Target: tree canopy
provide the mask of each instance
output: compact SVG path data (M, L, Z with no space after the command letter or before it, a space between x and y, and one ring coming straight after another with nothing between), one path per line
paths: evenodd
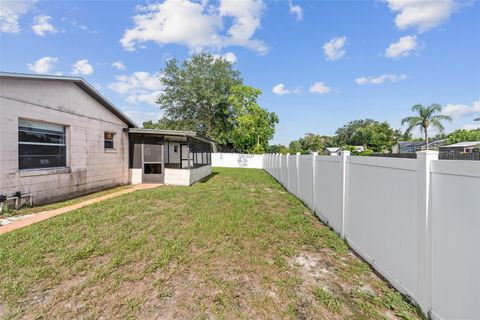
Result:
M249 86L237 85L232 88L232 93L228 100L233 108L232 126L233 130L231 131L230 140L237 151L249 153L264 153L267 149L269 140L272 138L275 132L275 126L279 121L278 117L275 113L266 111L259 106L256 99L261 95L262 91Z
M364 119L360 120L354 120L337 129L336 134L335 141L338 146L353 145L362 146L366 149L370 149L375 152L382 152L389 151L395 145L402 135L400 131L394 129L386 122L381 122L371 119Z
M180 130L191 130L215 139L220 145L233 145L238 151L247 152L261 152L266 150L269 140L273 137L278 118L275 114L260 107L256 101L261 94L260 90L244 85L239 71L235 69L233 64L225 59L216 57L208 53L198 53L181 63L175 59L167 60L161 79L164 88L156 103L164 112L163 118L157 122L149 121L144 123L144 128L150 128Z
M325 148L333 145L333 138L326 136L321 136L316 134L310 133L306 133L305 136L293 141L289 145L289 152L292 154L299 152L303 154L308 154L314 152L322 153Z
M447 144L452 144L465 141L480 141L480 129L472 130L467 130L462 129L454 131L447 136Z

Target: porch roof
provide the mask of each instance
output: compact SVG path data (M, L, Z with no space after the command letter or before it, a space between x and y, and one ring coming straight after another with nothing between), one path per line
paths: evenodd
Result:
M133 128L129 128L128 131L130 133L139 134L162 135L175 136L184 137L188 137L214 144L218 143L216 141L208 137L201 135L196 132L192 131L169 130L155 129Z

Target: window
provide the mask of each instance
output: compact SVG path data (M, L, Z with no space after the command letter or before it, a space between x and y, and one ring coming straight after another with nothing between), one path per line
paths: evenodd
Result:
M66 167L66 149L65 128L64 126L26 120L19 120L18 130L19 152L19 169L35 169L61 167Z
M114 137L115 133L107 132L105 132L104 135L104 148L107 149L114 149Z

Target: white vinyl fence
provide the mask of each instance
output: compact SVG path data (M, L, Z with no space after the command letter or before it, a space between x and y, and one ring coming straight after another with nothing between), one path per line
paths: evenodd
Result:
M429 313L433 319L480 319L480 161L438 160L438 153L433 151L422 151L417 154L417 159L409 159L349 156L348 152L338 156L298 155L285 155L271 154L263 156L263 168L277 180L290 192L306 203L319 217L347 240L349 245L399 290L416 301L425 313Z

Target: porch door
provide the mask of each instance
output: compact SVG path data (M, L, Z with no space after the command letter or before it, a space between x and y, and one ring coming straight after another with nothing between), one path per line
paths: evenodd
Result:
M150 183L164 183L164 145L160 141L152 139L145 139L143 143L143 182Z

